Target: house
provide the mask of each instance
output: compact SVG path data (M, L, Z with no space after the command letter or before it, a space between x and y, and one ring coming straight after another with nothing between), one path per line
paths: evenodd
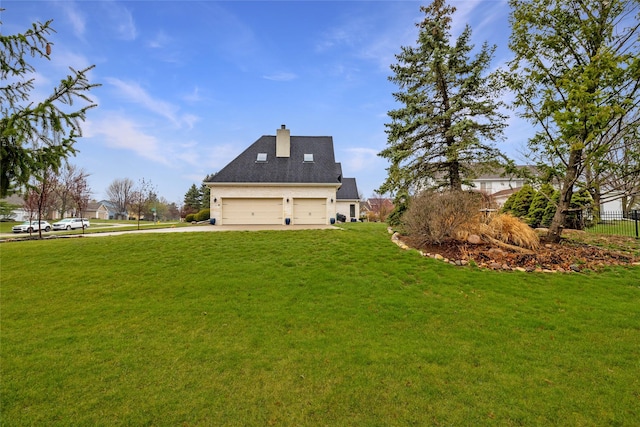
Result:
M348 209L348 217L355 217L359 214L355 179L343 179L341 164L335 162L333 138L329 136L291 136L289 129L283 125L274 135L266 135L261 137L205 183L210 189L210 216L218 225L270 224L329 224L335 221L336 214L341 210ZM353 203L355 211L350 211Z
M110 217L108 208L105 204L101 202L92 201L88 203L87 207L83 213L85 217L97 219L109 219Z
M503 169L500 168L496 170L488 172L484 172L479 175L472 181L474 187L466 187L463 189L472 189L483 193L491 197L496 204L500 206L514 193L520 190L528 181L525 177L506 175ZM535 168L531 166L519 166L520 169L528 169L532 173L536 173Z
M392 200L388 198L377 197L373 197L366 200L361 203L361 211L368 221L386 221L388 215L396 208Z
M105 219L127 220L129 216L127 212L118 212L118 210L113 204L113 203L107 200L102 200L97 203L105 207L107 211L107 218Z
M336 196L336 213L344 215L347 219L347 221L357 221L360 216L360 198L357 187L356 178L342 178L342 185L338 190Z
M20 196L16 194L13 194L4 199L1 200L3 207L3 219L22 222L30 219L29 213L24 207L24 199Z

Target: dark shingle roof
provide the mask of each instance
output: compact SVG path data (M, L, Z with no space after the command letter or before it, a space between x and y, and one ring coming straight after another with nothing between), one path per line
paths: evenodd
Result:
M339 184L341 180L341 165L335 162L333 143L332 137L322 136L290 136L290 158L276 158L276 136L262 136L242 153L216 174L210 182L219 183L320 183ZM258 153L267 153L267 162L257 162ZM304 154L313 154L313 162L304 162Z
M338 190L336 196L336 200L359 200L359 194L357 189L356 180L355 178L343 178L342 182L342 186Z

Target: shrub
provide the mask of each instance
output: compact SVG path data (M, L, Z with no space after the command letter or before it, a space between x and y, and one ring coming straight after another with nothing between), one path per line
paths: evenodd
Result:
M502 213L509 213L512 211L515 200L517 197L518 192L514 192L505 202L502 207L500 211Z
M552 186L549 184L544 184L538 192L534 196L530 205L527 217L527 221L530 226L535 228L541 225L548 205L553 203L551 199L554 191Z
M541 221L540 226L545 227L549 227L551 223L556 212L560 197L560 192L556 190L551 196L550 201L547 205L543 214Z
M488 236L505 243L510 244L529 249L537 249L539 245L539 237L535 231L528 225L519 219L509 214L499 214L491 217L483 233Z
M184 221L189 223L195 221L196 219L195 220L196 215L192 213L188 214L187 214Z
M396 196L394 200L394 209L385 219L389 225L394 226L401 225L403 216L407 210L409 205L410 199L409 194L403 191Z
M478 228L481 218L482 197L477 193L457 191L440 192L434 191L426 191L412 199L405 213L402 217L406 232L421 244L430 243L439 244L449 240L457 240L464 239L474 230Z
M513 204L512 208L510 213L517 217L526 217L536 192L531 185L524 185L518 192Z
M201 209L195 216L195 220L198 221L204 221L209 220L210 216L210 209L208 208L204 209Z

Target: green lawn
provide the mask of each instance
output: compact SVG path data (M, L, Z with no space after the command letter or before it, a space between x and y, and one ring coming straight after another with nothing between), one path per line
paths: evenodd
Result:
M640 225L636 226L636 222L632 220L619 220L617 221L607 221L596 224L586 229L587 232L593 233L615 235L633 237L639 237L640 229L639 230Z
M450 266L393 245L383 224L357 224L334 230L154 234L0 243L1 293L1 339L0 424L5 425L302 426L508 425L640 426L640 268L613 269L597 274L541 274L488 271Z
M129 231L138 229L138 224L136 220L108 220L90 219L90 227L85 230L85 233L97 233L115 231ZM155 223L150 221L140 221L140 229L159 228L165 228L169 226L176 227L182 227L191 226L191 224L177 221L167 221ZM43 237L74 234L83 234L81 228L69 231L57 231L43 232ZM12 227L23 222L7 221L9 222L0 222L0 233L12 233ZM15 237L27 237L28 233L15 234ZM58 220L48 220L51 225ZM37 231L32 234L38 235Z

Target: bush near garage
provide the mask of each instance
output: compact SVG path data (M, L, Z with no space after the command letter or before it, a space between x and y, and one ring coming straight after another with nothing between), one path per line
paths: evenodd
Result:
M210 219L210 209L208 208L200 210L197 214L195 214L196 221L206 221Z

